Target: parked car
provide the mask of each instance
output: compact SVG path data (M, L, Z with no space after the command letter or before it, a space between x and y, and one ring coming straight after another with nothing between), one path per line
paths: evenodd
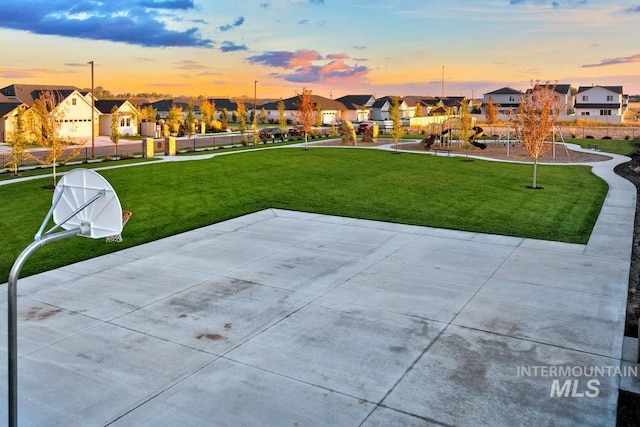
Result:
M273 140L278 139L282 139L283 135L282 131L278 128L264 128L259 131L259 138L264 141L264 140L271 139Z
M292 127L287 130L287 135L290 137L294 137L296 138L304 135L304 132L302 128L300 127Z

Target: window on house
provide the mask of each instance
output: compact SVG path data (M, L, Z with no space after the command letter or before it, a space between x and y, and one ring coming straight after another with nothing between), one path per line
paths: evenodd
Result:
M609 102L613 101L613 96L611 95L607 95L606 101L607 100Z
M514 96L510 96L509 99L510 102L515 102L515 98Z
M72 104L74 107L77 103L77 99L76 98L72 98Z
M582 114L580 115L586 116L590 115L590 112L586 111L584 111L580 113Z
M585 102L589 100L589 97L587 95L583 95L582 97L582 101Z
M609 110L600 110L600 115L603 116L611 116L612 114L612 110L608 109Z

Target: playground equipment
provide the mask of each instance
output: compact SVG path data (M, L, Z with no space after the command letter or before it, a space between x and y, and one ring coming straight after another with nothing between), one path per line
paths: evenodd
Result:
M487 144L485 143L479 142L475 140L480 137L484 134L484 132L483 128L476 126L475 126L471 129L475 132L469 138L469 142L470 140L471 144L483 150L487 148Z

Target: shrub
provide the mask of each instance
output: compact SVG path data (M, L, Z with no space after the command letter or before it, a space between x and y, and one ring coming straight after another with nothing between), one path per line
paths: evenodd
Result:
M587 139L594 139L594 136L590 135L588 135L584 138Z

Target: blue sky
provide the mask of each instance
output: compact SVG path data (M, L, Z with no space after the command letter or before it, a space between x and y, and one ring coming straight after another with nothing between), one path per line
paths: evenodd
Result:
M95 83L115 93L159 92L177 95L252 96L256 86L259 97L290 97L305 87L320 95L336 97L354 93L382 95L441 95L444 81L444 94L474 96L506 86L526 90L531 80L554 81L575 85L623 85L626 93L640 94L640 1L570 0L404 0L226 0L29 0L0 3L2 53L0 63L0 84L69 84L87 88L91 83L87 61L95 61Z

